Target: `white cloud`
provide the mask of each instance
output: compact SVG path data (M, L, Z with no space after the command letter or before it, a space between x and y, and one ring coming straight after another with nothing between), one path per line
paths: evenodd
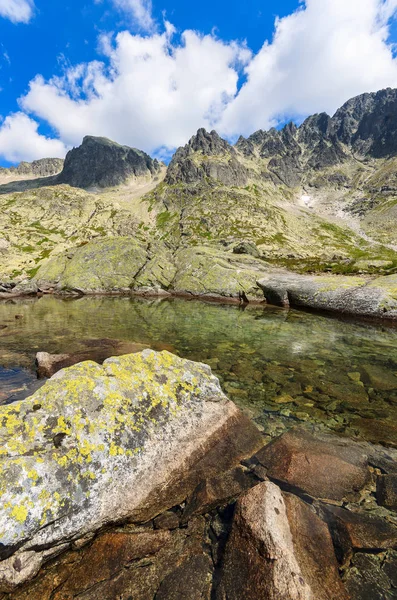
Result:
M20 112L9 115L0 126L0 155L10 162L18 162L25 160L30 161L38 158L49 157L63 157L66 152L66 148L60 140L51 139L41 135L38 132L38 123L24 114Z
M174 147L181 144L201 126L211 127L218 119L228 101L233 98L237 90L238 74L234 64L239 60L246 60L250 56L246 49L234 43L224 43L210 35L202 36L192 31L184 31L182 44L176 45L172 43L173 29L168 23L166 33L144 37L124 32L118 34L113 43L107 38L102 38L102 47L108 55L110 64L108 68L102 63L94 62L69 69L63 78L54 78L47 82L39 75L30 84L30 91L21 101L21 108L48 121L67 145L80 143L82 138L86 134L107 136L121 143L128 144L150 151L161 146Z
M142 29L146 31L151 31L155 29L155 23L152 16L152 0L113 0L114 5L132 17L132 22L137 24Z
M347 99L364 92L377 91L383 87L397 87L397 64L392 53L392 48L388 43L388 22L397 9L397 0L307 0L305 4L295 13L277 21L275 34L271 44L266 43L246 68L247 82L234 100L230 102L223 116L220 128L224 133L231 135L239 133L248 134L260 128L265 128L277 121L279 117L299 115L304 116L317 112L326 111L331 114Z
M34 4L33 0L0 0L0 16L1 16L10 20L14 23L28 23L33 16Z
M99 38L99 49L105 57L104 62L95 61L68 68L62 76L46 80L40 75L30 82L29 91L20 101L21 109L48 122L57 133L64 146L78 145L86 134L106 136L117 141L151 152L159 148L164 152L186 142L199 127L216 128L220 133L231 137L268 127L287 117L303 116L324 110L331 113L347 99L358 94L390 86L397 87L397 62L393 55L393 46L388 42L390 20L397 10L397 0L307 0L295 13L276 21L274 37L253 57L244 44L224 42L213 34L205 36L193 31L185 31L179 40L172 25L165 22L165 32L135 35L125 31L116 35L106 34ZM134 12L139 3L134 0L115 0L135 14L147 15L152 20L149 3L141 3L143 13ZM244 68L247 83L238 91L238 81ZM35 158L40 157L38 144Z

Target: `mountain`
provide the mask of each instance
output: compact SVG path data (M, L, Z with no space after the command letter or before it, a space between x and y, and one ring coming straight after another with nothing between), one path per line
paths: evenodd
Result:
M188 143L176 151L167 169L143 152L105 139L87 136L80 147L68 152L61 174L46 178L28 180L0 185L0 254L2 259L0 279L45 273L61 285L63 269L71 257L85 254L79 269L90 268L90 261L99 256L102 240L119 237L134 239L142 256L149 256L149 276L138 284L150 289L177 290L188 293L209 293L216 288L220 295L233 295L237 290L254 289L258 272L277 266L299 271L345 273L393 273L397 268L397 235L395 226L397 215L397 90L388 89L350 99L331 117L323 113L309 117L300 126L290 123L280 130L259 131L246 138L241 137L234 146L213 131L198 130ZM87 246L87 254L75 251L80 246ZM162 259L153 260L153 247ZM68 278L77 289L79 279Z
M36 160L31 163L26 162L22 162L16 167L12 166L8 168L4 168L0 167L0 176L22 176L45 177L56 175L62 171L64 163L63 159L55 158L46 158L42 159Z
M58 183L65 183L75 187L85 188L96 187L103 188L116 186L125 183L131 178L137 178L142 177L151 178L157 175L161 170L159 162L140 150L120 145L106 138L101 137L85 136L80 147L70 150L66 156L63 169L58 178Z

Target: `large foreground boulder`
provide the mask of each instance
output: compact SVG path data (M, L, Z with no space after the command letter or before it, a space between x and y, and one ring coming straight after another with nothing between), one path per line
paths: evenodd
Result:
M59 372L31 397L23 401L0 408L0 591L6 592L34 576L45 561L107 525L121 522L144 523L185 500L201 481L231 468L260 448L262 439L257 429L222 392L209 367L181 359L167 352L146 350L141 353L106 360L102 366L89 361Z

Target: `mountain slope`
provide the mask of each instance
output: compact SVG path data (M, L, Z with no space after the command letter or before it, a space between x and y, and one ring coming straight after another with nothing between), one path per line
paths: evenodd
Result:
M60 256L61 262L80 245L110 237L131 237L148 247L166 248L175 272L181 266L175 263L191 255L190 266L197 263L204 274L219 260L227 274L237 262L228 258L234 254L251 254L260 271L264 264L314 271L389 273L397 269L395 222L397 211L397 144L394 133L397 127L397 90L384 90L375 94L365 94L349 101L331 117L325 114L311 116L298 127L291 123L280 130L260 131L232 146L214 131L199 130L187 145L177 150L167 170L143 152L104 139L87 136L80 147L69 152L61 173L47 178L26 180L0 186L0 253L0 279L33 275L48 258ZM166 286L172 288L172 276Z

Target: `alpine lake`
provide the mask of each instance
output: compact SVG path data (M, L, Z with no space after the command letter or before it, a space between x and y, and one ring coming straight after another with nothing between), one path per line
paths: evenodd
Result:
M29 396L43 381L38 382L35 372L35 355L39 350L55 354L78 352L85 345L94 344L103 339L131 342L158 350L167 350L187 359L208 363L219 380L226 394L253 419L266 436L273 437L300 423L312 424L317 429L328 429L350 437L397 447L397 329L388 325L349 321L322 315L265 306L241 306L182 299L147 299L128 297L84 297L76 299L61 299L51 296L39 298L25 298L0 302L0 404L13 402Z

